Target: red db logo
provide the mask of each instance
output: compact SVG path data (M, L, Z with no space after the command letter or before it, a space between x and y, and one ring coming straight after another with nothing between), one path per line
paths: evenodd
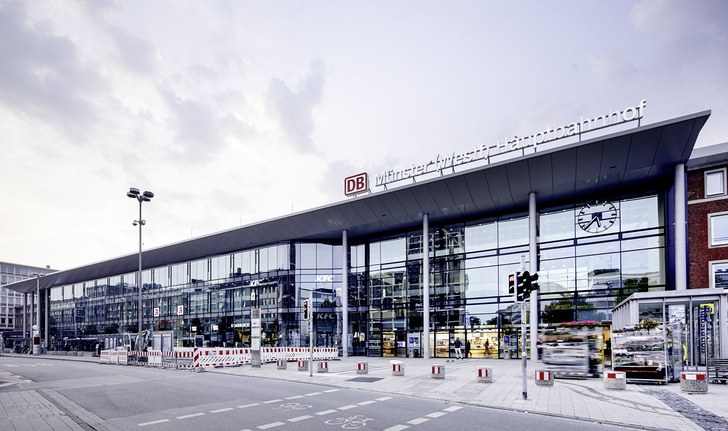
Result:
M367 172L345 178L344 191L346 196L354 195L360 193L365 192L369 189L368 176Z

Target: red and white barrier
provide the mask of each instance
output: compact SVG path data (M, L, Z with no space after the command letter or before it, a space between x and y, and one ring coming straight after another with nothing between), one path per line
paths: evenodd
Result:
M493 373L491 368L478 368L476 371L476 381L479 383L492 383L493 379Z
M392 365L392 375L395 376L404 376L405 368L404 364L402 362L398 361L390 361Z
M431 378L436 379L444 379L445 377L445 366L443 365L437 364L439 365L432 365L431 368Z
M357 374L368 374L368 362L358 362L357 365Z
M100 359L99 363L102 364L109 364L110 362L109 357L109 353L111 353L107 350L102 350L100 353Z
M554 375L552 371L548 370L535 370L535 379L536 385L541 386L553 386L554 382Z

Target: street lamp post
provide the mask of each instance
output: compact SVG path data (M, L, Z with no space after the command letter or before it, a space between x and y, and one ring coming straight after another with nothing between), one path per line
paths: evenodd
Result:
M128 197L138 200L139 204L139 219L132 222L134 226L139 226L139 244L138 267L138 333L142 332L142 272L142 226L146 224L145 220L142 217L142 203L151 201L154 196L154 193L150 191L145 191L141 194L138 188L131 188L127 194Z

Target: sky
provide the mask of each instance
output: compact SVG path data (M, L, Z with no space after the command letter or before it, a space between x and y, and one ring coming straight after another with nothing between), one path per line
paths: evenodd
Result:
M0 261L59 269L68 269L138 252L138 202L125 197L130 186L156 194L143 208L145 250L345 200L342 180L357 173L401 169L444 152L463 152L508 136L520 136L647 101L642 124L646 125L707 110L713 111L695 146L700 147L728 141L728 2L718 0L558 1L324 1L42 0L34 1L0 0L0 185L5 192L0 214Z

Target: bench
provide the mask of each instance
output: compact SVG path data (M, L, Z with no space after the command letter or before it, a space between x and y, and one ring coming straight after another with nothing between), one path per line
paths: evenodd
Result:
M728 358L708 358L708 380L709 380L715 383L720 382L724 383L728 382Z

